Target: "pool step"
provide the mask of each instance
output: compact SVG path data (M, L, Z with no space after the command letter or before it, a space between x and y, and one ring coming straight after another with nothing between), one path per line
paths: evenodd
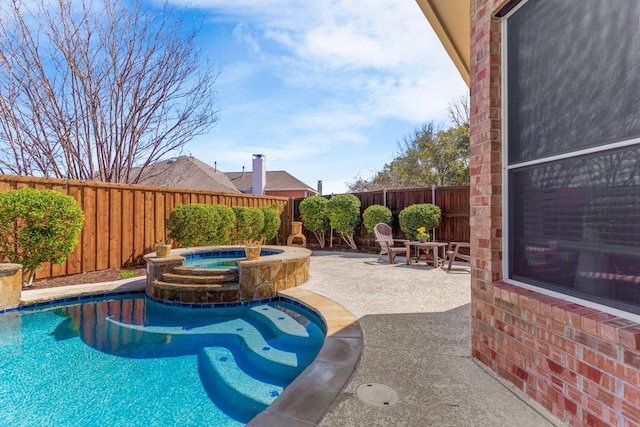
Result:
M198 353L198 367L202 383L209 396L218 407L233 418L246 423L267 407L283 390L282 386L258 380L238 368L233 354L229 349L221 347L208 347Z
M282 344L287 345L298 345L309 339L310 335L306 326L309 321L308 319L300 320L300 315L293 311L287 313L267 305L261 305L254 307L250 307L248 315L260 325L267 330L268 338L273 341L273 345L278 346ZM305 322L304 326L301 322Z
M170 273L162 273L161 280L168 283L199 284L210 284L232 282L238 282L238 275L237 270L229 272L226 272L222 274L198 275L194 275Z
M192 268L181 266L173 267L172 272L179 275L200 276L212 276L221 275L223 276L236 274L234 275L237 277L238 268Z

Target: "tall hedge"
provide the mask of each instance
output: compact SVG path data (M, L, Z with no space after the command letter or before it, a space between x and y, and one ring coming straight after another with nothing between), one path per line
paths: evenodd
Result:
M184 247L215 245L225 245L231 243L235 228L235 222L236 218L232 209L224 205L192 204L186 205L179 205L172 209L169 217L166 222L167 229L169 230L168 237L174 240Z
M23 265L23 282L31 284L34 278L34 271L45 262L60 264L65 261L77 245L84 221L83 210L74 198L52 190L37 190L30 188L5 192L0 192L0 256L7 259L11 262Z

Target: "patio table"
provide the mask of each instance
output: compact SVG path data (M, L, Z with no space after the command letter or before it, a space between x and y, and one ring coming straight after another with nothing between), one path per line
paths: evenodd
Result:
M440 265L444 266L445 257L445 253L448 243L444 242L425 242L411 241L405 243L406 251L406 264L410 266L411 260L411 247L417 248L416 249L419 254L421 248L433 252L433 264L434 268L440 266ZM442 257L440 257L438 253L441 247L442 249Z

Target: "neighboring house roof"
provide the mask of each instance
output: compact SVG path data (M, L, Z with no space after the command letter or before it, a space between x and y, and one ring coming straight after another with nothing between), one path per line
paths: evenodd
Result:
M304 190L317 195L317 191L311 187L285 171L266 171L266 178L265 191L270 190ZM226 175L229 179L240 191L250 193L252 188L252 172L227 172Z
M240 193L238 189L227 177L224 173L217 170L205 163L191 156L181 156L165 160L162 160L145 168L142 176L138 183L140 184L167 187L184 188L201 190Z
M451 58L467 85L471 84L470 83L470 0L416 0L423 13L436 33L445 49Z

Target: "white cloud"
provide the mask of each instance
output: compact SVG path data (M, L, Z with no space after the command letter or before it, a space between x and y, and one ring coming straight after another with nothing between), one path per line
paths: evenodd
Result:
M241 23L236 25L233 31L233 36L242 42L248 45L254 53L260 53L260 47L258 42L252 32L251 28L245 23Z

